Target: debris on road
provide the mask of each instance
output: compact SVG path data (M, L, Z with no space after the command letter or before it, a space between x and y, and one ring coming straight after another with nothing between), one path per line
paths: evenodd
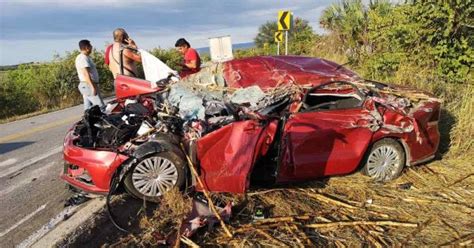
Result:
M69 198L68 198L64 204L64 207L74 206L79 205L91 199L85 194L87 193L76 193Z

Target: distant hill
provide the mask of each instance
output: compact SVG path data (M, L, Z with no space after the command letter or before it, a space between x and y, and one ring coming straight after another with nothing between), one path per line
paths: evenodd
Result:
M14 65L1 65L0 67L0 71L5 71L18 69L17 68L21 65L36 64L33 62L28 62L30 63L25 63Z
M255 43L253 42L245 42L247 43L243 43L233 44L233 50L247 49L255 47ZM200 48L196 48L197 52L201 54L209 54L210 52L210 51L209 47L204 47Z
M4 71L13 70L19 67L17 66L19 65L7 65L3 66L0 66L0 71Z

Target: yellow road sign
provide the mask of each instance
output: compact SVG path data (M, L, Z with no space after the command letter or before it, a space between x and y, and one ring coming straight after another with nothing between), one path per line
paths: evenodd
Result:
M292 13L289 11L279 11L278 14L278 22L277 20L278 26L278 30L281 31L287 30L291 29L291 25Z
M277 31L274 36L275 42L282 42L283 40L283 33L279 31Z

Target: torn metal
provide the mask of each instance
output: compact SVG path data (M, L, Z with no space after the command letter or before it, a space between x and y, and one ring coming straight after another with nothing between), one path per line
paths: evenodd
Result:
M286 56L282 57L256 57L208 65L199 72L176 82L162 82L163 87L153 90L141 90L143 81L118 76L116 84L127 85L135 94L120 91L124 88L116 87L120 98L107 105L107 115L94 108L86 112L83 120L76 124L65 140L65 158L68 163L62 178L75 186L94 192L108 192L111 178L116 170L133 170L135 162L160 152L173 153L159 159L166 159L176 166L182 164L184 153L192 158L208 191L243 193L249 188L251 176L276 182L288 182L349 173L357 169L370 145L383 138L397 138L407 151L407 165L434 155L439 142L439 134L437 128L441 102L429 94L409 89L402 89L376 82L364 80L348 69L329 61L312 58ZM147 197L154 197L147 189L147 181L140 181L144 174L139 173L129 179L128 187L136 187L135 191ZM171 184L183 183L187 171L185 167L168 176ZM81 172L90 174L91 182L80 181ZM181 151L179 143L184 143L185 150ZM167 190L159 188L159 194ZM158 176L150 172L147 176Z

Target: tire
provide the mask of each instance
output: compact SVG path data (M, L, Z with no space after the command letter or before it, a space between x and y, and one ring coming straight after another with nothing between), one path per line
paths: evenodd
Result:
M401 173L404 167L406 159L405 153L403 148L400 143L393 139L387 138L378 141L372 145L370 151L366 155L363 168L362 169L362 173L374 179L374 181L381 182L387 182L396 179Z
M129 193L137 198L153 202L159 202L164 193L174 187L183 188L186 176L185 177L184 161L179 155L173 152L167 151L148 155L141 159L137 164L133 166L127 174L124 180L125 189Z

